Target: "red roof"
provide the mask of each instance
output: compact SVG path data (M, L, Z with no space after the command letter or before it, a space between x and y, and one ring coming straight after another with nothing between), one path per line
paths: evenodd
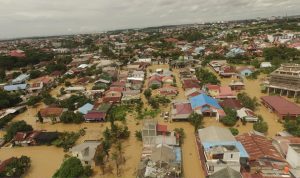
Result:
M47 107L49 108L44 108L40 110L40 113L42 117L56 117L60 116L63 112L63 108L51 107Z
M94 111L90 111L92 112L89 112L85 115L84 116L85 119L88 120L94 120L105 119L106 113L102 112Z
M184 80L183 81L183 86L185 89L192 88L201 88L199 84L199 81L195 79L186 79Z
M167 132L167 125L163 125L157 124L157 127L156 128L158 132Z
M260 98L262 99L262 101L271 107L277 112L281 115L300 115L300 107L294 103L287 100L279 96L264 96Z
M191 114L193 111L190 103L179 103L181 104L176 104L175 109L176 107L177 114Z
M220 101L220 104L222 108L226 108L227 106L227 108L236 109L241 109L242 107L241 103L237 99L229 98L228 99L224 99L221 103Z
M218 85L207 84L206 87L208 90L219 90L220 88L220 86Z
M255 161L261 158L269 158L274 159L280 161L284 161L284 159L281 155L275 148L272 144L272 141L268 140L266 137L255 134L250 133L246 133L235 137L237 140L241 142L244 147L249 155L249 160L251 161Z

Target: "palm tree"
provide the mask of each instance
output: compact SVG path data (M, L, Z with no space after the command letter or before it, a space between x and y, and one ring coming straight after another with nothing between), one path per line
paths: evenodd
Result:
M188 119L190 123L194 126L195 131L196 133L199 128L203 123L203 116L195 112L193 112L189 117Z
M112 158L111 159L115 162L116 166L116 173L118 177L119 175L119 157L118 152L114 152L113 154L112 152Z
M116 147L117 150L120 157L121 163L125 161L125 157L124 159L123 154L124 153L123 151L123 147L121 142L119 141L118 140Z

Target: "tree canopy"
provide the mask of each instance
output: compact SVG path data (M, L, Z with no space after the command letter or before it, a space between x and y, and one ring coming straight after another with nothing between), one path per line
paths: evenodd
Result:
M14 122L9 125L7 129L6 134L4 137L4 138L6 141L10 141L15 135L18 132L26 132L31 131L33 130L32 126L27 124L24 120L20 121Z
M56 172L53 176L53 178L78 178L89 177L90 175L90 173L89 172L87 176L86 173L86 172L84 167L79 159L75 157L71 157L69 158L63 162L61 166Z

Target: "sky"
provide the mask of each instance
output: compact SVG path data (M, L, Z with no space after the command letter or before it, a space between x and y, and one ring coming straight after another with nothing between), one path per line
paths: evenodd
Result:
M289 15L300 15L300 0L0 0L0 39L14 38L19 37L42 36L66 34L89 33L128 28L137 28L153 26L182 24L208 22L227 20L233 20L262 17L283 16L287 13Z

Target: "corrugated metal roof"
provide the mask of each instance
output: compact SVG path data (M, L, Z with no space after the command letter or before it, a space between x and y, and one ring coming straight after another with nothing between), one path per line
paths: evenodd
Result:
M200 94L200 95L190 98L191 105L194 110L195 108L200 106L201 107L205 105L209 105L214 107L218 109L222 109L221 107L215 99L204 94Z

